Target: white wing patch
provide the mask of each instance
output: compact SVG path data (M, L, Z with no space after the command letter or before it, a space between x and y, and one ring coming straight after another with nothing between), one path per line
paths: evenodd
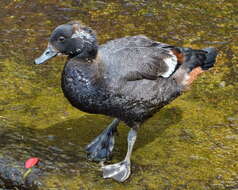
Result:
M171 57L164 59L164 62L167 64L168 70L160 76L167 78L174 72L174 71L176 67L177 63L177 57L171 52L168 53L173 57Z

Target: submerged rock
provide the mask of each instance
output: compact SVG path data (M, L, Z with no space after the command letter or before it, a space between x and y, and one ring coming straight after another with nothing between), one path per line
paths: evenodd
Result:
M49 136L45 135L49 132L42 132L36 131L32 129L22 128L23 127L18 128L14 127L6 122L1 122L0 131L0 189L3 188L27 190L49 189L49 181L56 176L63 175L73 175L76 173L85 172L86 161L85 155L80 155L75 152L71 152L71 150L76 149L74 144L69 145L72 149L70 150L60 149L57 145L53 146L50 144L53 140L53 145L58 143L51 138L50 143L48 142ZM31 172L26 176L24 176L28 169L25 168L25 161L29 158L34 156L39 157L41 161L35 166L33 166ZM80 159L82 159L83 157L84 163L80 163ZM88 171L91 168L87 167Z

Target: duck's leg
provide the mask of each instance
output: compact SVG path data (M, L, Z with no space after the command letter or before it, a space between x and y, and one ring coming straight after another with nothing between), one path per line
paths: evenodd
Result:
M86 150L88 154L88 158L91 160L96 161L104 161L110 158L114 145L114 137L116 130L117 132L117 127L120 121L119 119L114 119L110 125L98 136L89 144L86 146Z
M131 165L130 160L132 152L133 147L137 137L137 130L133 129L131 129L128 134L128 150L125 159L121 162L115 164L103 166L102 168L103 172L103 177L106 178L111 178L115 180L120 182L124 182L130 175L131 171Z

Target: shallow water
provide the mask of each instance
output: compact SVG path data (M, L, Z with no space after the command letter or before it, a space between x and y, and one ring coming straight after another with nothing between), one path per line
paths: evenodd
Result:
M67 173L49 177L46 184L61 189L77 189L81 187L85 189L137 189L141 190L164 189L233 189L238 188L238 148L237 144L238 140L238 47L237 43L238 35L238 0L210 0L206 1L176 0L137 0L133 1L125 0L92 1L68 0L64 1L58 0L1 0L0 28L0 123L11 126L15 126L16 130L31 129L36 136L41 136L47 139L44 143L79 156L80 163L85 163L85 168L73 178L69 177ZM210 71L202 75L193 85L190 91L181 96L144 124L139 133L139 137L132 157L133 165L131 178L123 185L107 180L101 179L100 172L93 172L85 158L83 147L109 123L111 119L104 116L89 115L72 108L64 97L60 88L60 78L65 58L56 58L44 65L34 65L33 60L42 53L47 44L47 40L53 28L70 20L80 20L97 31L98 38L101 44L108 40L128 35L144 34L155 40L179 46L202 48L213 45L219 49L219 55L216 66ZM113 162L123 159L126 148L126 136L127 130L123 124L119 131L120 135L117 139L117 144ZM74 161L73 159L68 169L73 167ZM34 157L38 153L34 151ZM32 146L29 141L28 146ZM79 172L80 167L76 167ZM87 173L87 169L92 173Z

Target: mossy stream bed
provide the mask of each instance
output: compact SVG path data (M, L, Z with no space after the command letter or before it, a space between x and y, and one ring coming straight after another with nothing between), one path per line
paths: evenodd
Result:
M132 1L122 0L97 1L59 0L16 0L12 1L1 0L0 25L0 152L0 189L61 190L187 190L238 190L238 184L238 43L238 25L237 0L210 0L206 1L176 0L169 1L141 0ZM125 183L121 184L109 179L105 180L101 176L100 166L87 160L84 147L111 122L111 118L100 115L89 115L73 108L63 96L60 86L60 78L65 58L57 58L44 65L37 66L33 64L33 60L39 55L46 46L49 35L54 27L71 20L80 20L96 30L100 43L116 38L128 35L144 34L155 40L179 46L198 48L213 46L218 47L219 53L216 66L210 71L205 73L192 85L190 90L165 107L143 125L140 131L132 157L132 175ZM112 162L114 163L123 159L126 151L126 138L128 129L121 123ZM24 171L24 162L30 157L40 157L40 162L27 177L23 179Z

